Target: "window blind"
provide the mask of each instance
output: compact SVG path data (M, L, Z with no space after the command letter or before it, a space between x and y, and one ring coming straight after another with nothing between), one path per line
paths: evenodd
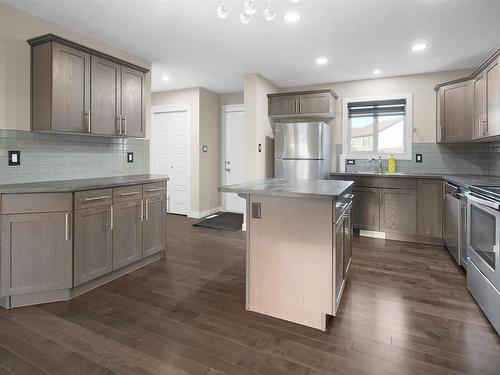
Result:
M378 100L374 101L352 102L348 103L348 112L349 118L358 117L369 117L384 116L405 115L406 107L406 99L395 99L393 100Z

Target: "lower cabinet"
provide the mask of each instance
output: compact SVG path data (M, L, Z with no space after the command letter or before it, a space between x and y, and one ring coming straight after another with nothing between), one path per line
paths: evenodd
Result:
M356 228L360 229L378 231L380 228L380 196L379 189L375 187L354 187L353 192L355 197L353 201L352 216L353 224Z
M419 236L429 237L441 239L442 237L443 221L443 182L440 180L422 179L418 181L418 226L417 231Z
M142 258L142 214L142 200L129 201L118 203L113 205L113 225L112 229L113 233L112 237L113 241L113 270L123 267L136 261Z
M166 197L164 193L162 195L144 200L144 212L145 212L143 224L143 241L142 252L143 256L148 256L165 249L166 247L166 218L164 213L166 212Z
M340 219L334 225L334 236L335 266L335 294L334 303L335 301L334 311L336 312L341 300L342 295L345 284L345 282L352 257L352 221L351 217L352 209L348 208Z
M110 204L97 207L75 210L75 228L74 251L75 256L74 263L74 282L75 286L79 285L111 272L113 267L112 260L113 251L112 246L111 215L112 212Z
M381 192L380 230L384 232L388 232L415 235L417 231L417 191L412 189L387 189L383 188Z

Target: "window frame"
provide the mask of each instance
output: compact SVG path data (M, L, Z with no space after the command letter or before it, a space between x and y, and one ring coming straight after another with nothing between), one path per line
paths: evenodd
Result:
M413 120L413 93L408 93L404 94L385 96L350 98L344 98L342 101L342 153L349 159L361 159L378 158L387 159L392 155L401 160L412 160ZM391 153L378 152L378 138L376 132L377 129L374 128L373 141L373 146L377 148L375 151L363 152L364 151L352 152L351 149L351 130L350 121L348 113L348 103L357 102L385 100L397 100L399 99L405 99L406 101L404 121L404 153L391 154Z

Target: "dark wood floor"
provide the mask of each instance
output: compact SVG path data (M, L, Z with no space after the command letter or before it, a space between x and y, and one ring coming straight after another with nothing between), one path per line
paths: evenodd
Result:
M169 219L168 258L130 274L69 302L43 305L0 312L0 374L213 374L463 374L500 374L500 340L466 290L464 274L455 266L444 248L364 238L355 239L351 273L338 316L331 320L326 333L244 310L245 280L244 255L245 242L243 233L226 232L190 226L190 220L172 215Z

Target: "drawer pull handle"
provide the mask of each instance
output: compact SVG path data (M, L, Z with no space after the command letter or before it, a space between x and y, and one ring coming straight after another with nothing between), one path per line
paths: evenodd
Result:
M87 202L91 202L100 200L107 199L111 198L111 196L107 196L108 195L104 196L101 196L89 198L87 198L83 201Z
M70 215L71 214L67 213L65 215L65 241L69 241L70 239Z
M163 191L166 189L164 188L151 188L146 190L148 191L146 192L150 192Z
M145 215L146 221L149 221L149 200L146 200L145 207Z
M127 192L125 193L121 193L120 196L130 196L135 195L140 193L138 192Z

